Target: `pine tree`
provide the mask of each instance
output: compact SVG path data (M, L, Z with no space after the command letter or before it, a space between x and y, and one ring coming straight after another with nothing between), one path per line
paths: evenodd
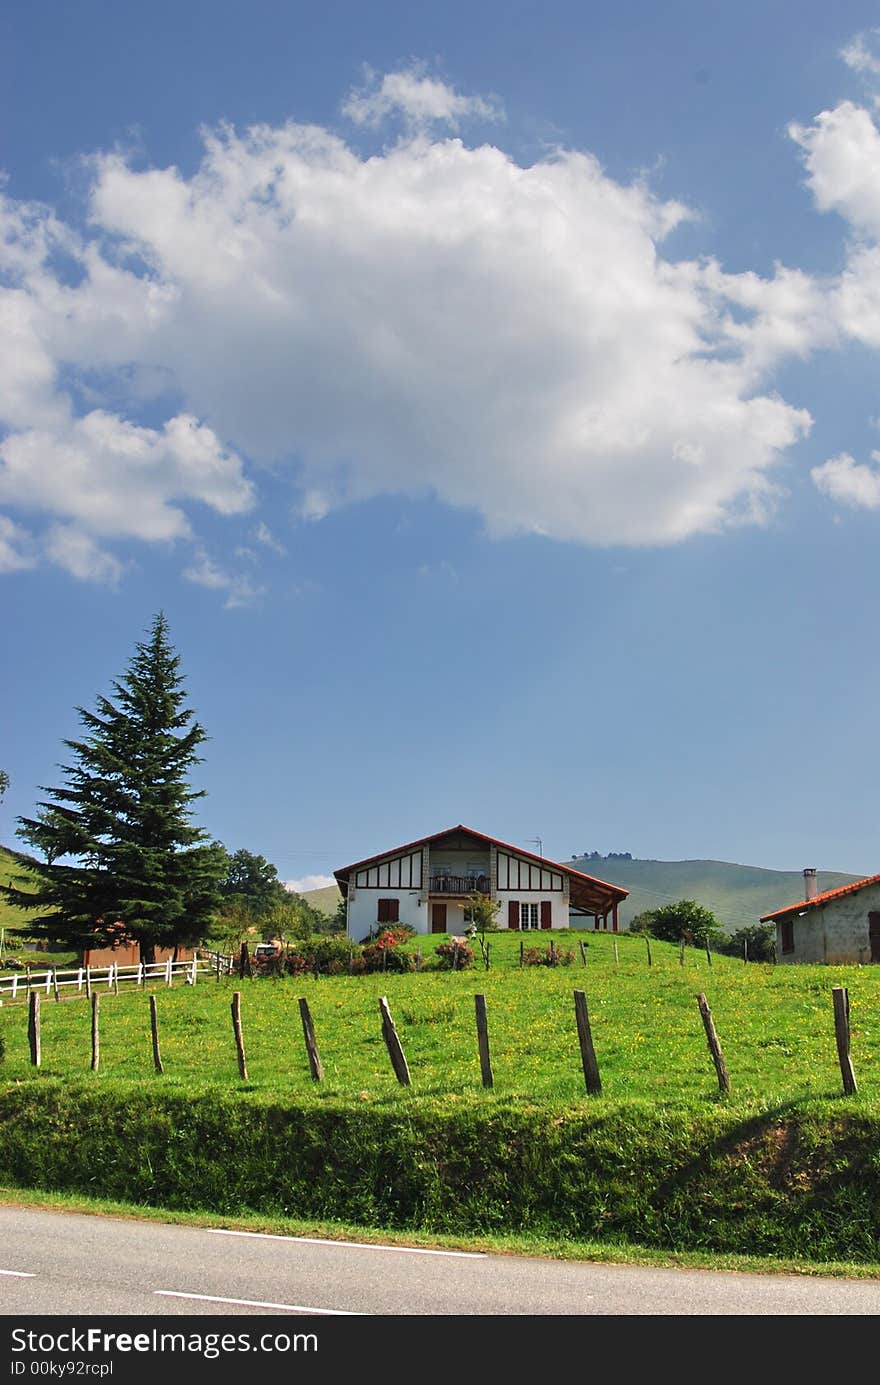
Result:
M86 733L82 739L65 741L74 763L61 767L66 782L62 788L40 788L49 795L35 818L18 818L18 836L44 858L14 852L17 861L37 883L37 890L1 887L10 904L42 911L28 929L73 947L100 947L124 937L138 943L142 961L153 962L156 948L196 944L206 934L219 902L218 884L225 870L225 851L190 822L190 804L204 794L187 787L186 772L201 760L196 751L207 735L184 703L179 659L169 640L165 615L156 615L146 641L139 644L124 676L112 684L115 701L100 695L95 712L76 709Z

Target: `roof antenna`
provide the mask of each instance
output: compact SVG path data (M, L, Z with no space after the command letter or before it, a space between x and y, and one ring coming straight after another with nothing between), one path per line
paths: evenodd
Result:
M530 842L534 842L538 848L538 854L541 859L543 859L543 845L541 837L537 837L533 839L525 839Z

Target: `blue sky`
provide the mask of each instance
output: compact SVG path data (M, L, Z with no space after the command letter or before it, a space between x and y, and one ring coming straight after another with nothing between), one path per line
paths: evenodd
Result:
M297 882L458 821L562 859L592 848L666 859L712 857L778 868L878 870L876 563L880 492L877 372L880 337L880 37L872 4L704 3L358 5L351 3L11 4L0 17L0 217L0 566L4 634L0 758L12 785L0 812L0 840L9 843L79 729L75 711L110 689L157 610L164 609L208 743L195 775L201 824L230 848L259 851Z

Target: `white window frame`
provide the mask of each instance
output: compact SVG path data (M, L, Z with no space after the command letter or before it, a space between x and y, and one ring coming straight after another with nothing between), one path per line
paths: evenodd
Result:
M519 906L520 910L520 929L526 931L532 931L540 929L540 905L536 902L521 901Z

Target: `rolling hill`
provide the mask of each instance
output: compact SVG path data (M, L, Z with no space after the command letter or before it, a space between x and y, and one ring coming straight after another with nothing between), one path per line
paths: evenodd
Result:
M713 911L728 931L757 922L764 912L803 899L803 877L801 871L779 871L734 863L710 860L660 861L662 860L576 857L565 863L581 871L626 888L631 893L620 909L621 927L626 928L637 913L685 898L694 899ZM313 907L328 915L334 914L339 895L338 887L332 886L306 892L301 896ZM861 877L834 871L819 871L817 877L820 892L849 883ZM27 917L0 900L0 926L21 928ZM0 847L0 883L7 883L12 862L5 848Z
M633 917L642 911L685 898L694 899L715 913L724 927L731 932L741 927L757 923L761 916L774 908L803 899L803 876L801 871L781 871L713 860L670 861L608 858L592 859L577 857L565 863L586 873L628 889L631 893L620 909L621 927L627 928ZM334 913L339 896L336 885L302 895L312 906L327 914ZM818 871L817 878L820 892L849 883L861 877L834 871Z
M628 889L631 893L620 909L621 926L626 928L637 913L685 898L693 899L714 912L726 930L732 932L741 927L757 923L762 915L775 908L804 899L804 884L802 871L780 871L715 860L694 860L672 861L608 858L594 859L579 857L565 863L586 873ZM819 892L853 882L862 877L833 871L817 871Z

